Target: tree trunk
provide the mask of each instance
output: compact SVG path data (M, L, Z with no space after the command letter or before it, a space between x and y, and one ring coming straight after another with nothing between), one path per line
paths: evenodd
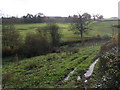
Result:
M83 33L81 29L80 33L81 35L81 40L83 37Z
M84 31L80 30L80 37L83 38L83 32Z

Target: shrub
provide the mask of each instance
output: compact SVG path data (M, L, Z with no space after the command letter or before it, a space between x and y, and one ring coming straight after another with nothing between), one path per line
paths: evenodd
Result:
M52 46L54 47L59 46L61 35L59 31L59 26L57 24L53 23L48 23L45 27L41 27L37 28L37 30L41 36L48 38L46 39L49 40Z
M49 25L48 23L48 29L50 30L51 42L52 46L58 46L60 42L60 38L61 36L59 31L57 30L59 30L59 26L54 23L50 23Z
M14 71L10 72L9 72L2 74L2 85L3 83L2 87L4 88L6 84L8 81L12 81L13 73L12 75L13 72Z
M3 25L2 28L2 47L3 45L2 50L3 54L1 55L6 56L15 55L13 54L18 53L16 51L19 47L21 43L20 36L19 32L17 31L16 30L14 26L15 25Z
M14 48L18 46L20 43L20 35L18 31L17 32L14 26L15 25L3 25L2 30L3 34L2 32L2 42L3 46L10 46L10 48Z
M96 37L99 38L102 36L100 34L96 34Z
M50 47L48 42L45 37L40 36L39 34L38 34L31 33L27 34L25 42L24 49L23 49L26 56L28 57L35 56L47 53L48 52L49 52Z
M3 56L2 54L3 58L5 56L9 56L13 54L13 53L12 49L8 46L4 46L3 48L2 46L2 52Z

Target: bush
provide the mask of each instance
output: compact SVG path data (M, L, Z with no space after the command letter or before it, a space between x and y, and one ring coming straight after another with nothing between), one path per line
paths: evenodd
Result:
M15 29L14 25L3 25L2 28L2 42L3 46L10 46L10 48L14 48L18 46L19 46L20 42L20 36L19 32Z
M61 34L60 36L59 27L59 26L54 23L50 23L49 25L48 23L48 29L50 30L51 42L52 46L59 46Z
M49 40L52 46L54 47L59 46L61 35L59 31L59 26L57 24L53 23L49 23L44 27L39 27L37 30L41 36L48 38L46 39Z
M101 38L101 35L100 34L96 34L97 39L98 38Z
M28 57L35 56L48 53L50 48L49 44L45 37L43 37L38 34L28 33L30 34L27 34L24 47L23 51L26 56Z
M8 46L4 46L3 48L2 46L2 56L4 57L5 56L9 56L13 54L13 53L12 49Z
M20 36L19 32L15 29L14 25L3 25L2 28L2 53L3 51L2 56L6 57L4 56L8 56L15 55L15 53L18 53L16 51L19 47L21 43Z

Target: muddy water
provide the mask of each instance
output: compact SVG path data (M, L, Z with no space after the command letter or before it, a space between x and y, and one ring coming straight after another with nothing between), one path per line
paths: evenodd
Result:
M79 76L78 75L77 80L81 80L81 77Z
M87 78L91 76L93 72L95 64L97 63L98 59L94 61L90 66L88 71L84 74L85 78Z
M66 78L63 80L68 80L69 79L71 74L73 74L76 69L76 67L74 70L70 72Z
M84 80L84 86L85 90L87 90L89 85L88 78L89 80L88 76L89 78L92 74L94 69L95 64L98 62L99 58L95 60L89 67L89 69L84 75L83 82Z
M90 65L89 69L84 75L85 78L87 78L91 76L93 72L95 64L97 63L98 59L96 60ZM64 80L69 80L71 74L73 74L76 69L76 67L74 70L69 73L67 77L66 76ZM81 77L79 76L78 75L77 80L81 80ZM86 80L85 82L87 82Z

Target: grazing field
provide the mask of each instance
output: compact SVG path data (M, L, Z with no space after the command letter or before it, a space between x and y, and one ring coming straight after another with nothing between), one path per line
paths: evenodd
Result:
M113 28L112 27L113 25L117 25L118 23L118 21L94 21L88 26L90 26L88 30L84 35L84 37L93 37L98 35L102 37L103 36L111 36L113 32ZM62 36L61 40L64 41L80 40L80 36L75 34L71 31L70 30L70 24L68 23L58 23L58 25L60 28L60 32L62 35ZM20 32L23 37L25 37L27 33L31 32L35 32L38 27L42 27L46 25L46 23L38 23L34 24L17 24L15 25L16 29ZM115 31L117 32L117 28Z
M112 28L112 26L117 25L118 25L118 21L97 21L99 22L95 22L92 24L91 25L92 30L90 31L88 35L92 36L95 35L99 34L101 36L108 35L106 36L111 36L113 34L113 30L115 30L116 34L118 29L116 28Z
M80 39L78 35L73 34L72 30L71 32L69 26L70 24L69 23L65 23L65 24L60 23L57 25L61 28L59 29L61 34L62 34L62 36L61 40L63 41L74 40L78 39L79 40ZM31 32L35 33L37 28L39 27L43 27L47 24L45 23L40 24L42 23L36 23L38 24L19 24L15 25L15 27L20 33L23 37L24 38L25 37L27 33Z

